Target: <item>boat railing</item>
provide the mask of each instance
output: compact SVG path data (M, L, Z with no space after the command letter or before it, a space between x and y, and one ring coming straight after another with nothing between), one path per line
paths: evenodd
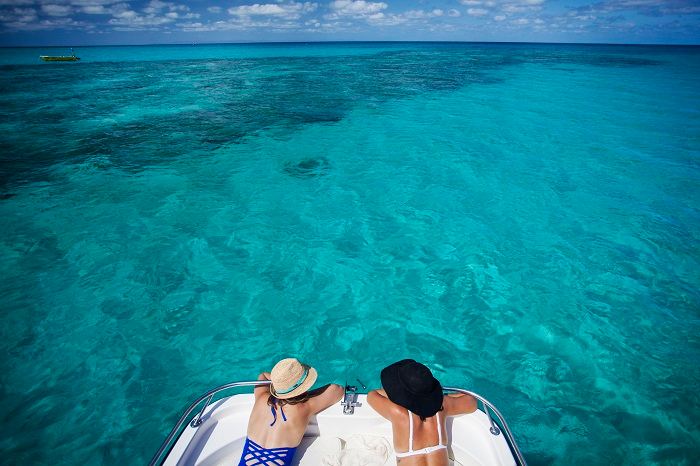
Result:
M513 454L518 466L526 466L526 462L504 417L500 412L490 401L476 393L461 388L443 387L444 391L460 393L472 396L482 404L483 410L487 415L491 424L490 430L491 434L495 436L500 435L502 430L505 439ZM500 428L496 421L498 421L502 427ZM497 416L495 421L493 416Z
M150 462L148 466L160 466L181 434L183 427L187 424L194 429L202 425L202 417L216 395L221 392L236 388L244 387L269 385L270 381L255 380L257 381L246 381L234 382L214 388L202 395L190 405L177 422ZM502 433L513 454L518 466L526 466L526 462L515 441L514 437L503 416L493 404L483 397L473 392L460 388L444 387L444 391L471 395L480 402L491 423L490 431L492 435L496 436ZM194 417L188 421L197 408L203 403L203 405Z
M210 390L201 396L191 404L180 418L148 465L151 466L156 466L161 464L167 454L170 450L179 436L184 425L187 424L190 417L197 407L204 402L204 404L195 417L189 423L190 427L195 428L202 424L202 417L214 396L220 392L240 387L269 385L272 382L268 381L255 380L257 381L243 381L226 384Z

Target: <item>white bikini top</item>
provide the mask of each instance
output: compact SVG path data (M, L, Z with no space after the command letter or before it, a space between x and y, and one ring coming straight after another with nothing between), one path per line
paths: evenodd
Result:
M437 416L438 445L428 447L418 450L413 450L413 417L411 411L408 412L409 418L409 451L400 453L398 452L395 453L397 458L403 458L418 455L428 454L448 447L442 444L442 432L439 412L438 411Z

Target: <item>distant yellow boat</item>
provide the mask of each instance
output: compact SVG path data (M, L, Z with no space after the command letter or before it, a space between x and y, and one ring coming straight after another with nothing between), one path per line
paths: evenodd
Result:
M72 47L71 49L71 55L69 56L40 56L40 59L44 61L62 61L60 62L67 61L77 61L81 59L74 54Z

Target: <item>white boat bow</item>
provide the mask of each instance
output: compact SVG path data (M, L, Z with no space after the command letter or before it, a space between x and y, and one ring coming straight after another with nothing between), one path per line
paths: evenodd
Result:
M180 419L150 463L150 466L194 466L237 465L246 439L247 423L255 400L252 393L234 395L212 402L215 395L226 390L265 384L270 382L236 382L213 389L194 402ZM341 465L352 458L352 464L375 464L379 466L396 466L393 448L391 424L370 407L366 400L366 395L356 393L355 387L346 387L345 397L341 403L332 406L312 418L295 456L294 464L302 466ZM471 391L455 388L444 388L448 392L459 392L475 396L480 403L479 409L473 413L448 418L447 426L451 464L458 466L527 466L524 459L503 416L489 401ZM194 411L202 406L195 416Z

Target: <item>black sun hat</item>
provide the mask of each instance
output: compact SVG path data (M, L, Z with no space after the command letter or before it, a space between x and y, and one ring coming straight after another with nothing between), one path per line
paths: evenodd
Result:
M442 386L426 366L411 359L405 359L392 364L381 371L381 383L389 399L395 403L422 417L430 417L434 415L441 409L443 402Z

